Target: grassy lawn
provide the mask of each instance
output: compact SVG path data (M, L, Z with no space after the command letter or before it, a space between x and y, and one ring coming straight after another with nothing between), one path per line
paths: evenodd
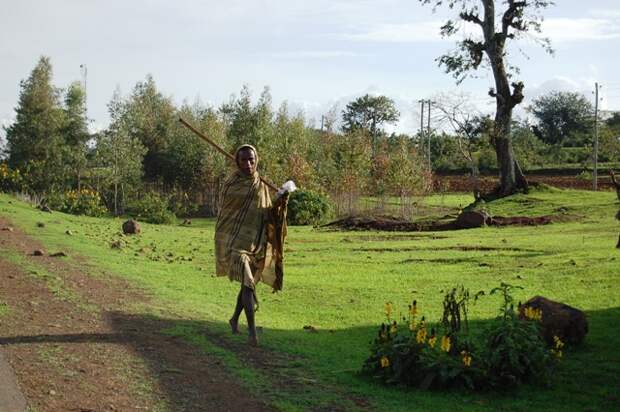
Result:
M401 233L324 231L305 227L290 227L286 247L286 273L283 293L273 294L265 287L258 288L260 306L256 321L265 329L260 337L264 349L288 356L286 362L275 362L271 370L249 368L231 347L245 343L245 336L229 336L227 321L232 312L239 285L213 277L213 220L193 220L191 226L162 226L142 224L143 234L135 237L120 236L121 219L99 219L41 212L6 195L0 195L0 213L31 235L42 241L50 252L61 250L87 258L78 262L93 276L122 276L144 289L154 298L148 307L136 305L132 310L150 316L177 319L176 327L163 332L179 335L219 357L258 394L284 410L334 408L357 409L356 396L370 400L370 410L506 410L611 410L620 408L620 330L620 250L614 249L620 227L614 219L618 206L615 194L546 189L483 205L491 214L536 216L561 213L570 217L567 222L535 227L486 228L446 232ZM566 351L552 388L526 387L504 393L432 392L378 385L358 374L378 325L383 319L383 306L387 300L404 311L408 302L417 298L420 312L433 322L441 316L442 289L461 284L473 291L492 289L502 281L524 287L515 298L524 301L537 294L586 310L591 330L583 346ZM451 211L470 202L469 195L455 194L425 198L424 207ZM471 320L479 323L496 316L500 297L486 297L471 308ZM269 384L275 373L296 384L275 389ZM123 248L115 249L109 246L120 238ZM318 333L303 329L310 324ZM212 332L206 337L203 332L206 326Z

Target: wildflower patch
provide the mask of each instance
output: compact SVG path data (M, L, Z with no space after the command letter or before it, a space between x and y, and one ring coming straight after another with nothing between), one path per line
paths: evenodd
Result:
M385 304L386 321L380 326L377 336L371 344L371 353L364 363L362 372L388 384L403 384L427 389L432 388L437 389L459 387L474 389L501 388L513 388L523 383L534 382L549 384L553 370L562 356L563 341L556 335L550 348L541 335L541 321L544 316L542 310L531 308L515 308L511 292L518 287L503 283L488 294L500 294L502 298L499 316L476 333L470 332L467 317L470 299L476 300L486 293L480 292L471 296L468 290L460 286L445 294L443 305L444 311L441 321L435 326L429 327L424 316L418 317L419 306L415 299L408 307L407 314L398 321L393 318L394 309L391 301ZM526 315L519 317L519 309Z

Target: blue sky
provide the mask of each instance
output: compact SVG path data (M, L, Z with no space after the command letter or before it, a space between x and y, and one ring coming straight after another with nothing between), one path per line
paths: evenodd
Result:
M125 95L148 74L152 74L160 90L179 104L185 99L192 101L198 98L217 107L247 84L257 97L265 85L270 87L275 107L286 100L293 109L303 111L308 119L318 119L332 107L341 108L349 101L365 93L385 94L395 100L401 113L401 120L395 130L414 134L419 124L418 99L456 90L471 94L471 101L482 111L492 110L486 92L492 84L491 74L481 70L479 78L467 80L459 86L436 65L435 58L454 47L454 40L440 39L439 27L451 14L448 9L433 10L414 0L353 1L349 0L189 1L0 0L0 123L7 124L13 119L19 91L19 81L27 77L41 55L52 57L55 85L65 87L74 80L81 80L80 64L87 66L88 111L94 128L107 126L107 105L117 85ZM511 48L511 62L521 67L519 78L525 82L526 102L550 90L580 91L591 99L595 80L603 85L601 108L620 111L620 3L616 0L583 1L558 0L557 4L544 12L543 34L550 37L556 52L554 58L545 53L530 36Z

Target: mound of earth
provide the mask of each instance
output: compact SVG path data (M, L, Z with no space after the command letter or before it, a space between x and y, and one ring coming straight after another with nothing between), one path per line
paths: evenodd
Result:
M511 225L530 226L545 225L557 220L555 216L544 216L532 217L522 216L506 217L498 216L492 217L484 213L475 212L465 212L461 214L455 219L449 221L437 222L414 222L401 218L391 216L375 215L353 215L329 223L323 226L343 230L366 230L389 231L438 231L453 230L475 228L485 226L507 226Z

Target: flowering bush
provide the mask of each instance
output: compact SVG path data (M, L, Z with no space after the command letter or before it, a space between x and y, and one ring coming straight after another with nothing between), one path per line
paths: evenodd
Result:
M50 195L46 200L47 205L53 209L63 212L78 215L83 215L99 217L103 216L107 213L107 209L103 204L100 194L94 190L83 188L79 190L70 190L64 193Z
M126 213L132 217L138 220L150 223L161 224L168 224L173 223L176 219L175 214L168 209L168 200L157 193L153 192L149 192L129 203L126 209Z
M0 191L5 192L19 192L23 190L25 182L22 174L19 169L13 170L9 168L7 164L3 163L0 166Z
M465 387L472 389L513 387L517 384L532 381L548 382L555 363L562 355L562 343L557 336L552 349L547 347L539 332L541 312L528 310L526 319L521 320L515 311L510 292L513 287L504 283L499 288L493 289L491 295L502 291L504 299L499 316L478 335L471 334L467 325L467 304L470 292L463 288L456 288L446 295L443 305L444 311L442 322L434 327L427 325L424 316L418 318L418 305L415 300L409 305L407 314L398 321L393 316L393 307L391 301L385 304L386 321L379 328L377 336L371 344L371 354L364 363L362 372L390 384L404 384L425 389L432 388Z

